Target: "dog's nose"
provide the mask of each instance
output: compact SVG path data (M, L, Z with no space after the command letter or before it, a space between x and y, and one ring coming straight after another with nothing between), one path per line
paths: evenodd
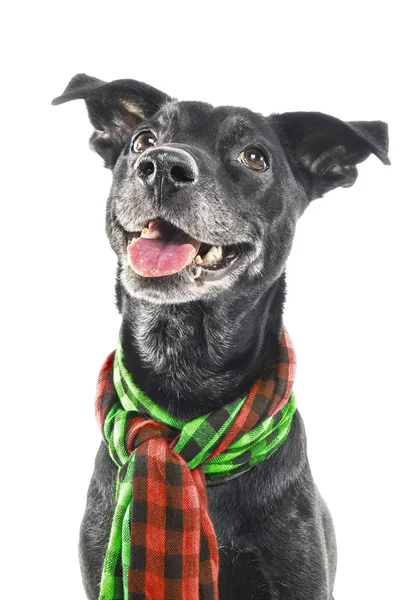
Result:
M198 170L196 162L192 155L188 152L180 148L156 147L145 151L137 160L134 166L134 169L138 177L145 183L150 186L162 186L163 191L170 191L195 182L198 174Z

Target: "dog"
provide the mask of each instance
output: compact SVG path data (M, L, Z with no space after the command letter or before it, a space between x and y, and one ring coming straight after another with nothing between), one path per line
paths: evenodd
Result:
M385 122L347 122L318 112L295 112L263 116L247 109L228 106L215 107L203 102L179 101L144 83L129 79L107 82L78 73L53 105L83 98L94 130L89 144L114 174L106 211L106 232L117 258L116 305L122 316L121 336L127 366L137 384L152 400L178 418L187 421L246 395L265 361L274 357L280 340L285 292L285 268L295 233L296 223L310 203L334 188L353 186L357 177L357 165L373 154L388 165L388 128ZM313 481L306 453L306 434L298 410L286 440L272 456L229 482L207 486L209 508L219 547L219 600L332 600L336 563L336 544L331 516ZM97 599L101 574L113 514L116 468L103 441L97 455L80 533L79 554L84 585L88 599ZM132 240L149 233L170 239L179 247L165 257L162 250L151 256L133 256L126 252ZM196 257L181 250L185 244L195 248Z

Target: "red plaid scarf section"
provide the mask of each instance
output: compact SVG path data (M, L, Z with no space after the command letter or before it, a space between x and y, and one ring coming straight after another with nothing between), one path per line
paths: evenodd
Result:
M132 499L130 553L130 563L128 573L129 600L218 600L218 574L219 564L217 539L209 513L203 465L191 470L184 459L171 448L179 432L160 422L141 416L133 416L126 429L125 443L128 454L136 451L132 481ZM98 422L102 427L106 415L115 401L115 391L112 380L112 368L115 351L105 361L99 375L96 396L96 414Z
M177 434L167 426L150 419L137 417L129 424L127 436L128 452L135 450L135 459L132 484L132 500L130 566L128 573L128 588L131 600L169 600L188 599L217 600L218 556L217 540L209 515L204 476L202 467L190 470L185 460L169 447Z

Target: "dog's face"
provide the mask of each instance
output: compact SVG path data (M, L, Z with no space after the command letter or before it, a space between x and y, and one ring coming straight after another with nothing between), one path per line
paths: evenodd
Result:
M297 221L311 200L338 186L351 186L357 178L356 165L373 153L387 165L387 126L381 122L347 123L321 113L289 113L265 117L242 108L216 107L198 102L178 102L154 88L132 80L123 80L107 83L79 74L54 104L84 97L95 132L91 139L91 146L104 158L106 166L113 169L113 181L107 207L107 231L111 245L118 257L120 281L129 295L160 303L174 303L213 298L238 286L251 285L260 280L267 286L281 275L290 251Z
M108 210L108 236L121 264L120 278L129 293L162 302L178 302L213 296L236 285L238 280L262 276L272 281L280 275L291 247L295 224L305 203L304 193L292 174L284 153L268 120L247 110L222 107L216 108L206 104L191 102L176 102L163 105L154 116L138 125L116 162Z

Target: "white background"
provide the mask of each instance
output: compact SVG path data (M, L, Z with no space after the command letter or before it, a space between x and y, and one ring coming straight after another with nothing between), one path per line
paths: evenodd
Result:
M333 514L340 551L335 600L399 598L399 523L398 464L399 412L398 223L399 99L395 92L399 51L394 2L279 3L279 8L260 2L115 2L15 3L3 13L1 118L2 190L1 249L2 264L1 323L2 357L1 545L3 554L2 597L6 600L25 598L84 600L76 552L78 531L94 457L100 438L93 415L94 390L99 366L116 342L119 324L113 296L115 262L104 233L104 210L111 177L86 144L91 132L83 101L52 108L49 101L61 93L74 73L83 72L107 80L130 77L148 82L178 98L246 106L263 113L316 109L346 120L386 120L390 126L392 167L385 167L373 156L360 166L358 182L351 189L339 189L314 202L299 222L296 239L288 265L288 298L284 318L297 352L296 400L306 423L310 461L315 479Z

